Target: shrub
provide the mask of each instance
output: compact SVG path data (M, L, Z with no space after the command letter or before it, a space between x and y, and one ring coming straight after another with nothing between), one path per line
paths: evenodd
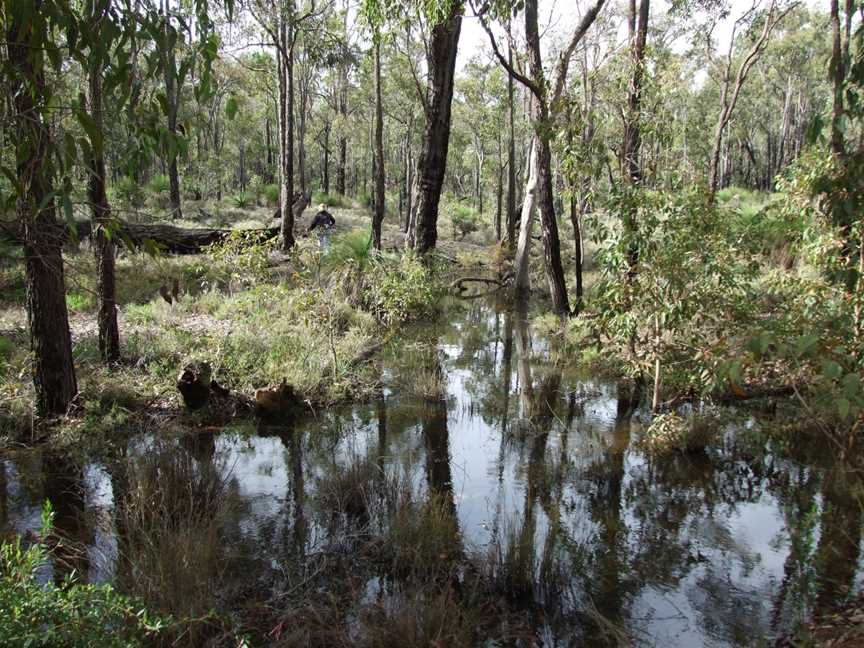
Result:
M440 293L440 288L428 268L414 255L406 254L394 262L383 261L373 266L372 275L369 280L367 298L371 308L381 322L389 326L428 315L433 312Z
M274 184L265 184L261 190L266 202L269 206L276 206L279 200L280 192L278 185Z
M232 230L231 234L223 241L206 247L204 251L212 263L209 270L204 268L204 275L213 275L212 268L225 268L231 278L246 283L256 283L268 277L268 258L270 251L274 249L276 244L276 239L268 239L265 234L257 230Z
M51 532L54 515L47 501L43 510L41 540L25 550L19 537L0 546L0 619L0 646L32 646L87 647L91 646L124 647L144 645L148 636L158 633L164 626L164 621L149 614L131 599L119 594L109 585L80 584L71 574L60 588L52 583L42 583L40 575L49 560L49 551L44 540Z
M170 182L167 176L163 174L155 174L146 185L149 192L156 194L168 193L170 190Z
M124 204L136 207L142 207L144 200L144 193L139 183L131 177L127 176L123 176L114 184L113 189L115 195L118 200Z
M711 440L712 436L712 423L708 418L697 416L686 418L673 411L655 416L639 442L642 446L652 452L662 454L674 452L691 453L702 451Z
M73 311L85 311L92 310L95 306L95 299L93 293L67 292L66 299L67 307Z
M451 219L454 238L464 239L467 235L479 230L480 222L479 214L472 208L466 205L460 204L456 204L451 207Z
M339 208L349 207L350 205L349 201L343 196L336 194L330 194L322 192L318 192L312 195L311 204L314 206L324 203L330 207Z

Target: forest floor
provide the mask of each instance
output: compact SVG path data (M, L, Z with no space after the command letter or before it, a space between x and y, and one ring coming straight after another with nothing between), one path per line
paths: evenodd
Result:
M205 360L213 366L215 380L244 395L287 379L312 407L368 396L376 383L367 364L354 362L393 331L344 292L345 270L324 269L317 236L305 234L318 205L312 205L297 222L298 247L289 254L281 253L275 243L234 250L228 245L196 255L155 255L119 250L117 262L118 318L123 358L117 366L107 368L99 361L94 259L87 243L65 251L67 302L83 415L72 416L64 427L76 430L69 442L85 434L96 439L145 412L174 419L182 409L174 381L187 361ZM0 258L0 436L22 440L27 430L33 440L33 390L29 375L27 319L24 298L23 263L20 250L9 248ZM457 241L446 219L441 219L439 251L444 270L435 277L439 291L457 274L491 275L497 247L491 231L475 232ZM142 222L163 222L185 227L254 228L273 226L271 207L244 209L190 201L184 204L184 220L173 221L140 213L118 213L121 218ZM371 212L356 204L349 207L329 207L337 222L330 235L330 244L353 232L370 232ZM388 214L383 227L384 250L397 253L404 248L404 236L397 220ZM176 281L179 296L170 302L163 297ZM190 422L182 417L176 422L186 426Z

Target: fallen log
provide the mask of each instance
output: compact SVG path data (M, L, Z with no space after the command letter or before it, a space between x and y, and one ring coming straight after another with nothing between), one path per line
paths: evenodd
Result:
M465 292L467 283L483 283L496 286L500 288L502 284L501 280L492 278L480 277L463 277L454 281L451 285L451 289L452 289L460 293Z
M206 246L222 242L236 230L258 234L262 240L268 240L281 235L280 223L271 227L255 228L244 230L237 230L222 228L183 228L168 224L145 224L122 221L115 221L114 236L135 248L141 249L146 245L154 244L159 250L173 254L197 254ZM19 245L23 244L17 222L0 222L0 238ZM93 231L92 221L78 221L75 226L75 235L78 240L91 239ZM293 206L295 221L299 219L310 201L307 196L297 198ZM281 220L280 210L273 216Z
M279 236L280 227L258 228L239 230L212 228L183 228L165 224L143 224L119 222L114 236L139 249L148 244L155 244L160 250L174 254L192 254L200 252L202 248L226 240L235 230L259 234L264 241ZM90 239L92 234L92 225L88 220L78 224L77 233L79 239Z

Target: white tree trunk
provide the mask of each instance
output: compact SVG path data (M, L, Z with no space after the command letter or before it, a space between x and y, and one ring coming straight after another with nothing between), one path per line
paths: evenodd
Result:
M528 155L527 165L529 170L527 182L525 186L517 251L514 264L515 275L514 282L514 289L517 296L527 293L530 287L529 276L529 269L531 240L531 232L533 226L538 184L537 161L537 144L535 136L532 140Z

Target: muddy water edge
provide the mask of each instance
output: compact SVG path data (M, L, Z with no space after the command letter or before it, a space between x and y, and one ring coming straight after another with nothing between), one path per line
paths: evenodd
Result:
M784 443L782 408L713 411L718 433L703 452L657 456L642 451L639 441L650 416L633 388L575 365L558 351L554 341L532 331L530 316L488 299L451 303L440 322L415 326L386 349L379 361L381 389L371 402L311 414L288 427L239 420L216 432L190 430L179 438L149 429L133 439L116 460L81 463L35 450L0 457L0 535L37 530L42 500L53 502L58 532L65 537L44 577L59 580L73 569L86 582L107 582L186 622L173 639L180 645L235 645L242 636L252 645L564 645L750 646L794 631L806 620L860 590L862 509L860 477L834 461L826 444L806 435Z

